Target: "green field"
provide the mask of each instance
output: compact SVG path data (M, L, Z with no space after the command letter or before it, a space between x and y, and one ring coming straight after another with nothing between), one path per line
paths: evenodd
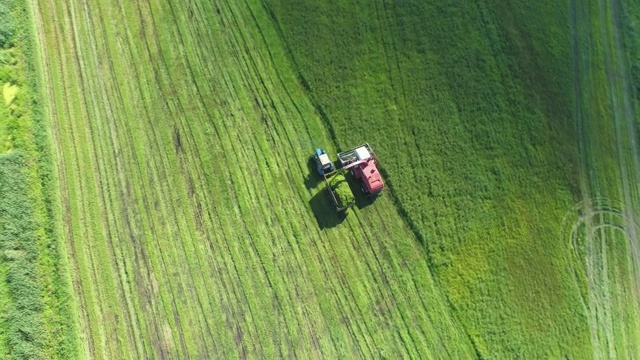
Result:
M229 358L631 358L640 352L640 141L637 130L640 48L636 45L640 5L635 0L541 1L531 4L484 2L246 0L234 1L0 0L0 78L5 102L0 102L0 314L0 358ZM387 189L374 200L356 194L356 206L338 215L309 157L318 146L332 155L367 141L376 150Z

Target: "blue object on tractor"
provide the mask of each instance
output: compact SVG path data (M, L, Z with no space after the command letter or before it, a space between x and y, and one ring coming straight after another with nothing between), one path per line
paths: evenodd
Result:
M329 158L325 150L321 149L316 149L314 156L317 166L317 170L320 176L330 172L334 171L334 165Z

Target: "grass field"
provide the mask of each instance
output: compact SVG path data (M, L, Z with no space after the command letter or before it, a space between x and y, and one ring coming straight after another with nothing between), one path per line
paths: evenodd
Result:
M11 342L17 322L5 316L0 324L0 352L19 358L369 358L624 358L640 352L639 262L640 166L636 130L633 31L633 1L542 2L523 4L497 2L345 1L244 0L228 1L29 0L21 25L32 24L33 44L24 46L23 79L3 88L6 100L17 87L34 92L28 121L19 122L17 142L3 142L15 128L0 122L0 193L0 225L3 256L0 266L0 313L20 309L35 335ZM316 146L333 153L369 141L379 156L387 189L374 203L359 196L347 217L337 216L309 159ZM22 309L13 285L40 289ZM20 269L32 269L18 281L10 281L13 258L30 262ZM10 249L4 235L24 242ZM0 22L0 41L7 33Z
M33 7L41 46L42 73L55 148L61 195L60 214L79 307L80 357L201 357L207 354L220 357L325 357L436 356L469 357L475 354L466 333L457 324L429 272L424 250L387 195L360 211L355 211L339 224L316 176L309 176L308 158L315 146L326 146L328 151L336 153L328 133L287 63L269 19L259 5L231 2L214 5L162 2L136 3L103 1L93 5L82 1L42 2Z
M460 4L444 1L434 4L379 2L335 2L324 5L305 1L291 8L288 1L272 1L270 6L298 70L308 86L311 99L323 110L341 146L366 140L375 143L399 203L428 252L430 266L454 310L478 350L483 356L541 358L585 354L588 332L581 313L580 298L571 279L572 260L564 240L562 219L578 198L576 144L572 115L571 52L567 5L550 1L526 6L506 5L497 2Z
M594 358L629 358L640 352L640 246L640 156L637 127L639 117L635 109L638 83L630 74L636 71L634 61L629 59L638 51L629 45L628 37L635 34L637 27L627 14L638 6L631 1L595 1L586 6L578 2L571 2L571 10L576 107L575 111L580 142L582 202L578 207L580 215L571 232L572 243L577 259L583 261L583 267L577 267L576 271L587 276L587 285L583 292L583 303L588 315Z

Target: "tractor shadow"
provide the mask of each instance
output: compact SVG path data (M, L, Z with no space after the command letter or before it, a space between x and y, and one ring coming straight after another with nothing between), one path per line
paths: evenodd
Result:
M347 216L345 212L337 212L330 199L328 191L326 188L322 187L311 199L309 203L313 212L319 227L321 229L333 228L341 224Z
M309 190L315 189L322 181L322 177L318 174L315 160L310 156L307 163L308 169L308 174L304 181L305 187Z
M320 189L309 201L310 205L320 229L332 228L341 224L347 217L350 210L341 212L337 212L329 196L329 190L325 188L321 175L318 174L315 160L310 156L308 163L308 174L304 181L305 185L308 190ZM355 199L355 207L361 210L373 204L377 196L368 196L362 192L359 181L347 170L345 176L353 194Z
M332 228L341 224L346 217L345 212L337 212L329 196L329 191L325 186L322 179L322 176L318 174L316 162L313 157L310 157L307 164L308 168L308 174L304 181L305 185L308 190L320 190L310 199L309 203L313 212L320 229Z

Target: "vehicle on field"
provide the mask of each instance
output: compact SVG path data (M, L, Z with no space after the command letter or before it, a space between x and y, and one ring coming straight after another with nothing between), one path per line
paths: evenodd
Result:
M374 153L368 142L352 149L339 153L338 157L340 164L342 170L350 170L354 177L360 181L360 187L363 193L369 196L374 196L380 193L385 187L377 167L377 159Z
M323 149L316 149L315 153L313 157L316 163L317 167L318 174L322 176L327 173L334 171L335 169L333 162L329 158L325 150Z
M340 168L336 168L329 158L325 150L318 148L312 156L316 164L317 170L322 177L326 187L330 201L334 204L336 211L341 212L346 210L355 205L355 197L347 180L346 173L348 170L359 183L361 191L368 196L374 196L378 194L383 190L384 186L382 179L377 167L377 160L375 154L368 143L366 143L352 149L339 153L338 157Z

